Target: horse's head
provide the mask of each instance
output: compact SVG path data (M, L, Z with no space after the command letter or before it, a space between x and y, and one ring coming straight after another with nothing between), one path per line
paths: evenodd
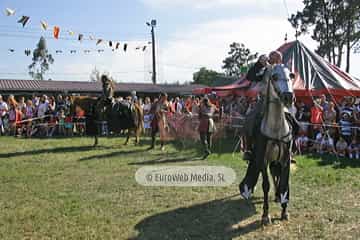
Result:
M281 64L276 65L269 65L264 77L266 84L265 103L266 103L265 107L264 116L262 120L261 127L261 133L266 136L275 139L281 140L287 142L291 137L291 132L290 127L286 119L285 110L284 106L286 107L290 107L293 101L293 93L291 79L289 70Z
M111 78L104 74L104 75L101 76L102 87L103 91L103 95L107 98L109 98L109 99L113 97L113 90L114 92L113 81L112 82Z
M290 72L282 63L282 53L278 51L274 51L269 54L269 62L273 67L272 66L271 76L268 76L268 79L273 87L275 92L277 96L281 101L284 105L288 106L292 105L294 96L293 94L292 81L294 77Z

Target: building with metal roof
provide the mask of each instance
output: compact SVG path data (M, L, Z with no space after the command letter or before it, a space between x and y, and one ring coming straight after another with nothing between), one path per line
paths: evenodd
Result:
M100 82L70 81L40 80L28 80L6 79L0 79L0 93L4 95L13 94L18 95L45 94L68 94L91 95L100 95L102 90ZM129 95L130 91L135 91L140 95L155 95L161 92L165 92L171 95L190 95L195 88L200 88L206 86L195 84L156 84L156 85L148 83L115 83L115 94L121 96Z

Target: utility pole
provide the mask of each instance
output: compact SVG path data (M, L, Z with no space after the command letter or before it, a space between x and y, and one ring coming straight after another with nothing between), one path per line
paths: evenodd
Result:
M151 20L151 23L147 22L146 21L147 26L151 27L152 45L152 80L153 84L156 84L156 58L155 41L155 28L157 23L156 20Z

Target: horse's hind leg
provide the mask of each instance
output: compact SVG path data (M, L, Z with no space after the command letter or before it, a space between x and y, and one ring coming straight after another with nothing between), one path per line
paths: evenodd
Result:
M271 224L271 218L269 214L269 199L268 199L270 187L270 183L268 174L266 165L262 171L262 175L263 179L262 186L264 197L263 207L262 224L265 225Z
M130 137L131 131L129 130L127 130L127 137L125 142L124 145L128 145L128 144Z
M275 191L275 202L280 202L280 190L279 185L281 170L281 165L277 163L273 162L270 165L270 170L274 185Z

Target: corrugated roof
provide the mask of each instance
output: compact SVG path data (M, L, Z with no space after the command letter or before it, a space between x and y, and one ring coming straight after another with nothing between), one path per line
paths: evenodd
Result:
M72 92L76 93L89 92L101 92L101 83L97 82L69 81L27 80L5 79L0 79L0 91L12 91L47 92ZM193 85L162 84L152 85L154 84L140 83L115 83L115 92L130 92L134 90L138 92L153 93L158 93L162 91L169 93L191 93L193 89L198 88L206 87L207 86L195 84Z

